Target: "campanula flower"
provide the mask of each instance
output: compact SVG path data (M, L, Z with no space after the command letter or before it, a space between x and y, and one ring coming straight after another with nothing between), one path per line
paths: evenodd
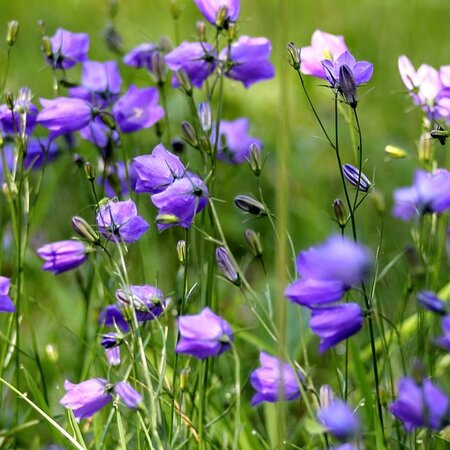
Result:
M78 384L74 384L66 380L64 386L66 393L60 400L60 404L67 408L72 410L77 422L85 418L89 418L113 400L113 395L116 394L125 405L132 409L136 409L142 401L141 395L137 392L126 382L121 382L115 385L108 383L107 379L99 378L95 378L84 381Z
M238 40L231 45L230 50L227 48L220 53L219 59L226 63L225 75L230 78L242 82L246 88L259 81L273 78L275 73L273 64L269 60L272 48L271 43L268 39L263 37L253 38L246 36L241 36Z
M153 56L155 52L159 51L158 46L152 43L144 43L139 45L126 54L123 59L124 64L132 67L139 68L146 68L150 73L153 69Z
M311 46L301 48L300 57L301 55L301 72L307 75L312 75L319 78L327 79L327 76L322 65L322 60L327 59L333 61L337 60L339 56L348 50L343 36L338 36L327 33L317 29L312 35Z
M216 20L220 9L226 7L225 22L235 22L239 16L240 8L240 0L194 0L201 12L208 21L212 24L216 24Z
M435 343L450 352L450 315L446 315L446 316L442 318L441 324L442 328L444 334L436 339Z
M62 28L58 28L55 33L50 39L52 53L50 57L46 57L48 63L50 63L54 68L66 70L81 62L86 61L89 48L89 36L85 33L73 33Z
M446 303L437 296L434 292L430 291L421 291L417 293L417 298L419 305L430 311L440 315L445 315L448 309Z
M45 260L44 261L43 270L50 271L55 275L59 274L72 269L76 268L84 263L87 259L88 255L88 250L83 242L72 240L65 240L44 245L37 250L38 255Z
M360 306L355 303L345 303L334 306L330 306L321 308L317 308L312 311L311 317L309 325L313 333L317 335L320 339L319 350L322 353L344 340L357 333L361 328L363 324L363 312Z
M431 173L419 169L415 174L413 186L397 189L394 193L394 207L392 212L393 216L405 221L412 219L414 216L429 213L444 213L450 206L450 172L444 169L438 169Z
M89 141L96 147L100 149L105 149L113 143L118 143L119 139L119 136L116 130L112 130L110 127L105 124L100 116L96 116L86 127L82 128L79 132L81 137L85 140Z
M13 99L12 110L5 104L0 105L0 129L3 133L12 135L18 133L22 133L23 124L25 124L25 131L27 135L31 135L36 125L38 112L36 106L31 102L32 98L32 94L29 88L21 88L16 98Z
M302 378L300 374L296 374L291 366L283 361L265 352L260 352L260 362L261 366L253 371L250 376L250 383L256 391L251 401L252 406L256 406L262 402L269 402L273 403L282 400L293 400L300 397L299 382Z
M239 274L235 265L231 259L230 255L228 251L225 247L218 247L215 252L216 258L216 262L221 272L226 279L235 285L239 286L241 282Z
M357 416L353 411L346 403L339 399L334 399L330 404L319 409L317 416L318 421L326 428L327 432L340 440L347 440L352 438L358 434L360 429L360 423Z
M138 215L135 203L131 199L121 202L115 202L111 200L99 208L97 215L97 222L99 231L107 238L113 241L122 240L127 243L132 243L138 240L148 229L149 225L142 217Z
M112 165L108 164L106 171L103 172L102 177L98 178L99 184L103 184L107 196L111 198L116 197L122 197L128 195L131 187L131 190L135 190L138 176L133 164L129 166L127 172L124 161L119 161ZM102 178L104 173L105 178Z
M120 354L120 346L123 341L123 337L117 333L107 333L102 335L101 344L104 347L106 356L108 361L111 366L115 366L119 365L121 361Z
M159 94L157 88L138 88L131 84L128 90L116 103L113 108L113 114L120 129L123 133L129 133L137 131L141 129L148 128L152 126L164 117L165 113L163 108L158 104L159 100Z
M124 332L129 332L129 326L127 321L124 316L120 305L109 305L101 310L98 321L100 325L108 327L118 328Z
M164 311L166 304L164 296L161 290L151 285L130 285L125 288L116 291L116 298L124 305L132 305L136 312L136 317L139 322L143 322L152 320L160 316Z
M397 418L402 421L407 431L422 427L438 430L444 427L450 421L450 402L448 396L439 388L432 383L429 379L425 379L420 386L412 378L400 378L398 386L398 397L390 406L390 412Z
M162 143L155 147L150 155L145 155L139 156L133 159L133 166L137 173L136 192L147 192L151 194L155 194L163 191L178 178L182 178L185 173L185 167L177 156L168 151Z
M216 55L211 45L207 43L193 42L184 42L165 56L165 61L170 70L175 71L184 70L188 76L193 86L200 88L204 82L215 69L216 65ZM180 85L176 77L173 77L172 84L175 87L179 87Z
M151 199L153 203L159 210L159 214L174 215L177 219L176 223L168 224L158 223L158 229L163 230L171 226L176 225L186 228L191 226L194 216L205 208L208 203L208 191L206 185L197 175L187 172L183 178L176 179L162 192L152 195Z
M240 118L233 121L221 120L219 128L218 155L219 159L232 163L237 164L244 162L249 159L250 147L253 143L259 147L263 146L260 140L249 135L249 129L250 125L248 119L244 118ZM211 139L214 146L215 140L215 124L214 126L214 139Z
M346 290L342 282L333 280L329 281L325 280L307 279L299 279L290 284L286 289L284 295L293 302L306 307L311 308L317 305L325 303L330 303L338 301L342 298Z
M178 324L180 339L176 347L176 352L193 356L199 359L203 359L208 357L217 356L230 348L230 344L233 340L233 334L229 323L214 313L208 308L204 308L199 314L193 315L180 316L178 320Z
M101 62L93 61L87 61L83 63L82 70L82 76L81 85L90 92L102 94L105 96L112 95L116 95L120 93L122 81L117 63L114 61Z
M10 285L10 279L4 276L0 276L0 312L15 312L15 306L12 300L9 295Z

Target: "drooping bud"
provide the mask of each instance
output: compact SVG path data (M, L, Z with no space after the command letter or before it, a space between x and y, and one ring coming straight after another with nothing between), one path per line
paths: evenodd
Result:
M204 132L208 132L211 130L212 122L212 113L210 104L207 102L200 102L198 106L198 116L202 129Z
M185 265L186 261L186 251L187 253L186 245L186 241L182 240L181 240L177 242L176 249L179 263L182 265Z
M255 176L259 177L261 173L262 167L262 152L260 148L257 143L252 143L249 148L249 156L248 161L251 169L255 175Z
M235 265L231 259L230 255L225 247L218 247L216 250L216 261L219 268L222 273L226 279L237 286L241 285L241 281L237 269Z
M333 208L335 216L336 221L341 229L344 229L347 223L348 216L347 213L345 206L341 199L335 199L333 203Z
M78 216L74 216L71 221L72 227L77 234L88 242L95 244L99 243L99 234L88 224L86 220Z
M430 311L443 316L447 314L448 310L447 304L437 296L434 292L430 291L420 291L417 295L417 299L420 306Z
M183 121L181 125L182 133L183 133L183 137L188 144L195 148L198 148L198 141L196 135L195 130L191 123L187 122L188 121Z
M223 29L225 26L227 21L228 15L228 8L225 6L221 6L217 13L216 19L215 23L218 29Z
M407 152L403 149L402 148L390 145L385 146L385 152L389 157L397 159L405 158L407 156Z
M159 214L156 218L156 223L162 225L172 225L177 224L179 223L179 219L176 215L172 214Z
M155 51L152 56L152 64L153 72L155 79L156 83L163 84L166 78L166 72L167 72L164 58L161 52L157 51Z
M246 242L249 249L253 255L254 256L258 258L262 258L263 250L259 234L255 232L255 231L251 229L248 229L244 231L244 237Z
M108 24L105 28L103 32L103 36L105 40L106 45L109 50L118 55L123 55L123 41L121 36L113 24Z
M197 33L199 38L200 43L201 42L206 42L206 27L205 22L200 20L196 24Z
M356 109L358 100L357 95L357 87L356 82L354 76L352 72L348 66L344 64L340 67L339 72L339 91L343 96L346 102L351 108Z
M301 62L300 55L300 49L297 48L294 43L290 42L287 46L287 50L289 55L289 62L292 67L297 71L301 70L300 69L300 60Z
M84 166L84 170L87 178L89 182L93 182L95 179L95 170L93 166L92 166L90 162L85 162Z
M325 384L320 387L319 396L319 400L321 408L326 408L332 403L333 403L334 398L334 394L332 389L330 385Z
M175 75L180 86L183 90L188 96L192 96L193 90L192 84L190 79L189 76L185 70L181 69L175 72Z
M13 20L8 22L7 29L6 38L6 42L9 47L12 47L15 43L17 39L19 28L19 22L15 20Z
M350 164L344 164L342 168L344 176L349 183L359 190L363 192L367 192L372 188L372 184L364 173L360 172L357 168Z
M235 197L234 202L237 207L243 211L256 216L266 216L267 214L266 208L263 204L252 197L245 195L239 195Z
M10 91L8 91L4 93L5 98L5 102L7 106L8 110L13 111L14 109L14 96L12 92Z

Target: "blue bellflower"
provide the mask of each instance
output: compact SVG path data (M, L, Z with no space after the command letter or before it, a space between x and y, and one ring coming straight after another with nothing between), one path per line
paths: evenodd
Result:
M0 312L15 312L15 306L12 300L9 295L10 285L10 279L4 276L0 276Z
M349 440L357 435L360 430L360 423L358 418L352 410L346 403L339 399L334 399L330 404L319 409L317 413L318 421L326 428L327 432L342 441Z
M226 8L225 22L235 22L239 16L240 8L240 0L194 0L199 9L204 16L211 24L215 24L219 12L222 8Z
M37 250L38 255L44 260L43 270L50 271L55 275L71 270L80 266L88 259L88 253L85 244L79 241L71 240L65 240L44 245Z
M62 28L58 28L55 33L50 39L52 54L51 58L46 57L48 63L50 63L54 68L66 70L81 62L86 61L89 48L89 36L85 33L73 33Z

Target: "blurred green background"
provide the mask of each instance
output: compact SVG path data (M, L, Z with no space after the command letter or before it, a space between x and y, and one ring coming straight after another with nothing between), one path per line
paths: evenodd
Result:
M450 40L449 31L450 1L444 0L241 0L240 35L265 36L273 41L273 60L278 74L287 71L289 146L289 230L296 253L339 230L331 219L333 199L343 195L332 150L320 139L320 131L308 106L296 75L287 62L286 43L291 40L299 47L309 45L312 33L317 29L344 36L349 49L358 59L373 62L375 69L371 83L361 90L358 111L364 135L364 172L375 181L376 188L385 199L384 236L381 266L388 264L410 241L408 225L391 218L392 192L396 187L411 184L413 171L418 167L416 147L421 131L421 113L414 109L398 75L397 57L406 54L417 68L422 62L437 67L450 64ZM67 239L71 236L70 218L74 215L93 215L89 203L89 186L67 155L46 171L38 212L32 227L31 246L27 261L27 290L36 311L40 344L49 373L56 384L75 373L73 353L78 347L77 334L84 320L83 304L72 273L54 277L39 270L41 264L32 249L45 242ZM109 22L107 0L0 0L0 37L5 34L7 21L14 19L20 22L19 39L12 52L7 88L15 93L21 86L29 86L36 97L52 97L52 74L43 61L38 20L43 20L50 37L59 26L71 31L89 33L91 40L89 56L94 60L108 60L117 58L105 48L104 31ZM273 80L259 83L248 90L233 82L226 82L224 118L229 120L243 116L250 118L252 134L262 139L267 160L261 179L266 202L275 211L277 141L280 82L277 75ZM245 221L232 205L232 198L238 194L257 193L257 184L246 165L232 169L221 164L215 196L225 201L218 206L233 248L239 258L244 258L242 231L250 226L262 232L269 272L274 275L274 256L275 240L268 224L257 221ZM115 23L126 51L143 42L156 42L163 34L174 42L175 26L171 17L169 0L119 0L119 10ZM143 245L146 263L144 269L135 261L134 283L159 283L166 293L172 292L176 275L175 242L183 236L176 229L158 236L155 226ZM377 246L382 222L370 200L360 210L358 217L361 240L375 250ZM318 110L328 129L332 128L332 95L319 80L307 77L306 82ZM380 285L382 301L387 305L395 305L402 290L406 269L404 265L393 269ZM195 22L202 18L192 0L177 0L183 11L178 23L181 40L195 39ZM130 154L149 153L158 140L151 130L123 140ZM185 118L187 108L178 92L169 97L169 113L178 121ZM388 143L402 147L411 155L405 160L387 160L383 150ZM347 128L342 124L343 162L355 163ZM139 211L149 222L154 220L155 210L146 196L139 196ZM121 66L125 82L148 83L145 75ZM292 314L289 335L291 348L299 344L298 314ZM239 301L224 283L218 282L225 302ZM60 353L56 367L45 347L50 344ZM114 299L112 292L99 292L98 306ZM0 75L5 67L7 46L3 43L0 52ZM8 275L8 248L4 245L2 274ZM437 159L445 164L448 148L438 147ZM285 2L288 23L280 18L279 4ZM81 142L79 151L86 155L93 154L93 149ZM248 275L258 286L260 273L256 269ZM7 221L7 212L3 205L1 223L3 227ZM89 319L94 324L98 310L94 308ZM52 394L58 399L62 392L57 391Z

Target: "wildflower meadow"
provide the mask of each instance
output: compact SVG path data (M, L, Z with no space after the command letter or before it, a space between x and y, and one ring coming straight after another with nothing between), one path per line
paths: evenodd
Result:
M441 0L393 1L156 0L0 1L0 383L0 447L7 449L216 449L450 450L450 74L449 5Z

